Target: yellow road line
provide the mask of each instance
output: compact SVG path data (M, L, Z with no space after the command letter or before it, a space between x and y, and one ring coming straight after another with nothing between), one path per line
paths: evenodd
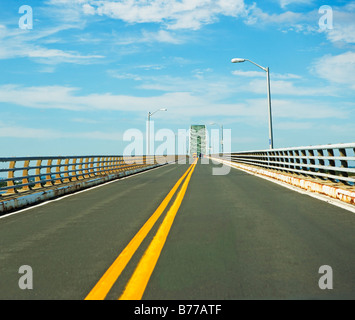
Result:
M193 167L178 194L176 199L171 207L153 239L139 263L119 300L141 300L152 273L155 267L164 245L179 208L185 195L186 191L197 161L194 161Z
M193 163L184 174L177 182L163 201L151 217L147 221L118 257L109 268L90 292L84 300L104 300L110 290L140 245L161 215L162 214L179 187L182 182L193 167Z

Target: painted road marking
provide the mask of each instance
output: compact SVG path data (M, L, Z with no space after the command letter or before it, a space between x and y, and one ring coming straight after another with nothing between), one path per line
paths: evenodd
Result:
M90 292L84 300L104 300L110 290L136 251L156 222L162 214L184 179L193 168L194 164L192 164L174 186L160 205L151 217L147 221L118 257L109 268Z
M119 300L139 300L141 299L161 253L175 218L186 192L187 188L196 165L195 161L192 169L188 175L172 206L169 210L165 218L152 241L140 261Z

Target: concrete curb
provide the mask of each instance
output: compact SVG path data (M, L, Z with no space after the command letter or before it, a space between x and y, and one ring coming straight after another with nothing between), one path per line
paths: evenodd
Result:
M19 196L7 200L5 199L2 201L0 197L0 215L5 214L10 212L28 207L39 203L57 198L78 191L99 185L110 181L128 176L145 171L156 168L166 164L157 164L145 167L126 171L101 177L93 177L93 179L73 182L69 183L42 189L39 189L38 192L30 193L23 194L23 196Z
M355 206L355 191L343 189L336 186L332 186L308 180L279 173L274 172L259 168L255 168L250 166L237 163L220 159L213 158L213 160L221 162L231 166L237 168L253 173L253 174L265 176L288 184L308 191L324 195L341 201Z

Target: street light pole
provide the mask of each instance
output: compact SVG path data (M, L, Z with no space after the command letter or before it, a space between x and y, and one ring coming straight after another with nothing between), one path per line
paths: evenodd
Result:
M272 149L273 149L273 132L272 119L271 100L270 81L270 76L269 67L267 67L267 81L268 99L268 113L269 131L269 148Z
M147 132L147 156L151 155L150 154L150 124L151 112L148 112L148 120L147 127L148 125Z
M273 144L273 136L272 119L271 100L270 80L270 72L269 67L265 68L261 66L250 60L246 59L235 58L230 61L233 63L241 63L247 61L255 65L263 70L267 73L267 85L268 105L268 112L269 132L269 148L273 150L274 145Z
M221 128L221 142L220 140L221 146L221 152L222 154L224 153L223 140L224 142L223 137L223 125L220 125L216 123L210 123L210 125L219 125Z
M224 150L224 146L223 131L223 125L221 125L221 152L223 157Z
M148 112L148 122L147 126L148 124L147 141L147 156L151 155L150 154L150 120L153 114L154 114L159 111L167 111L167 109L166 108L162 108L160 109L159 109L151 113L152 112Z

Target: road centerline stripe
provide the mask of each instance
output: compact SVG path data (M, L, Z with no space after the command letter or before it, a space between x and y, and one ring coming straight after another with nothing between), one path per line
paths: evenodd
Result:
M121 253L105 273L86 297L85 300L104 300L107 295L114 284L140 245L153 227L156 222L162 214L168 205L170 201L185 178L193 168L193 163L183 175L177 182L165 198L157 209L138 232Z
M161 253L177 213L181 205L183 199L186 193L187 188L196 165L196 161L195 161L191 170L181 188L174 202L168 212L157 232L137 266L125 289L119 300L139 300L141 299Z

